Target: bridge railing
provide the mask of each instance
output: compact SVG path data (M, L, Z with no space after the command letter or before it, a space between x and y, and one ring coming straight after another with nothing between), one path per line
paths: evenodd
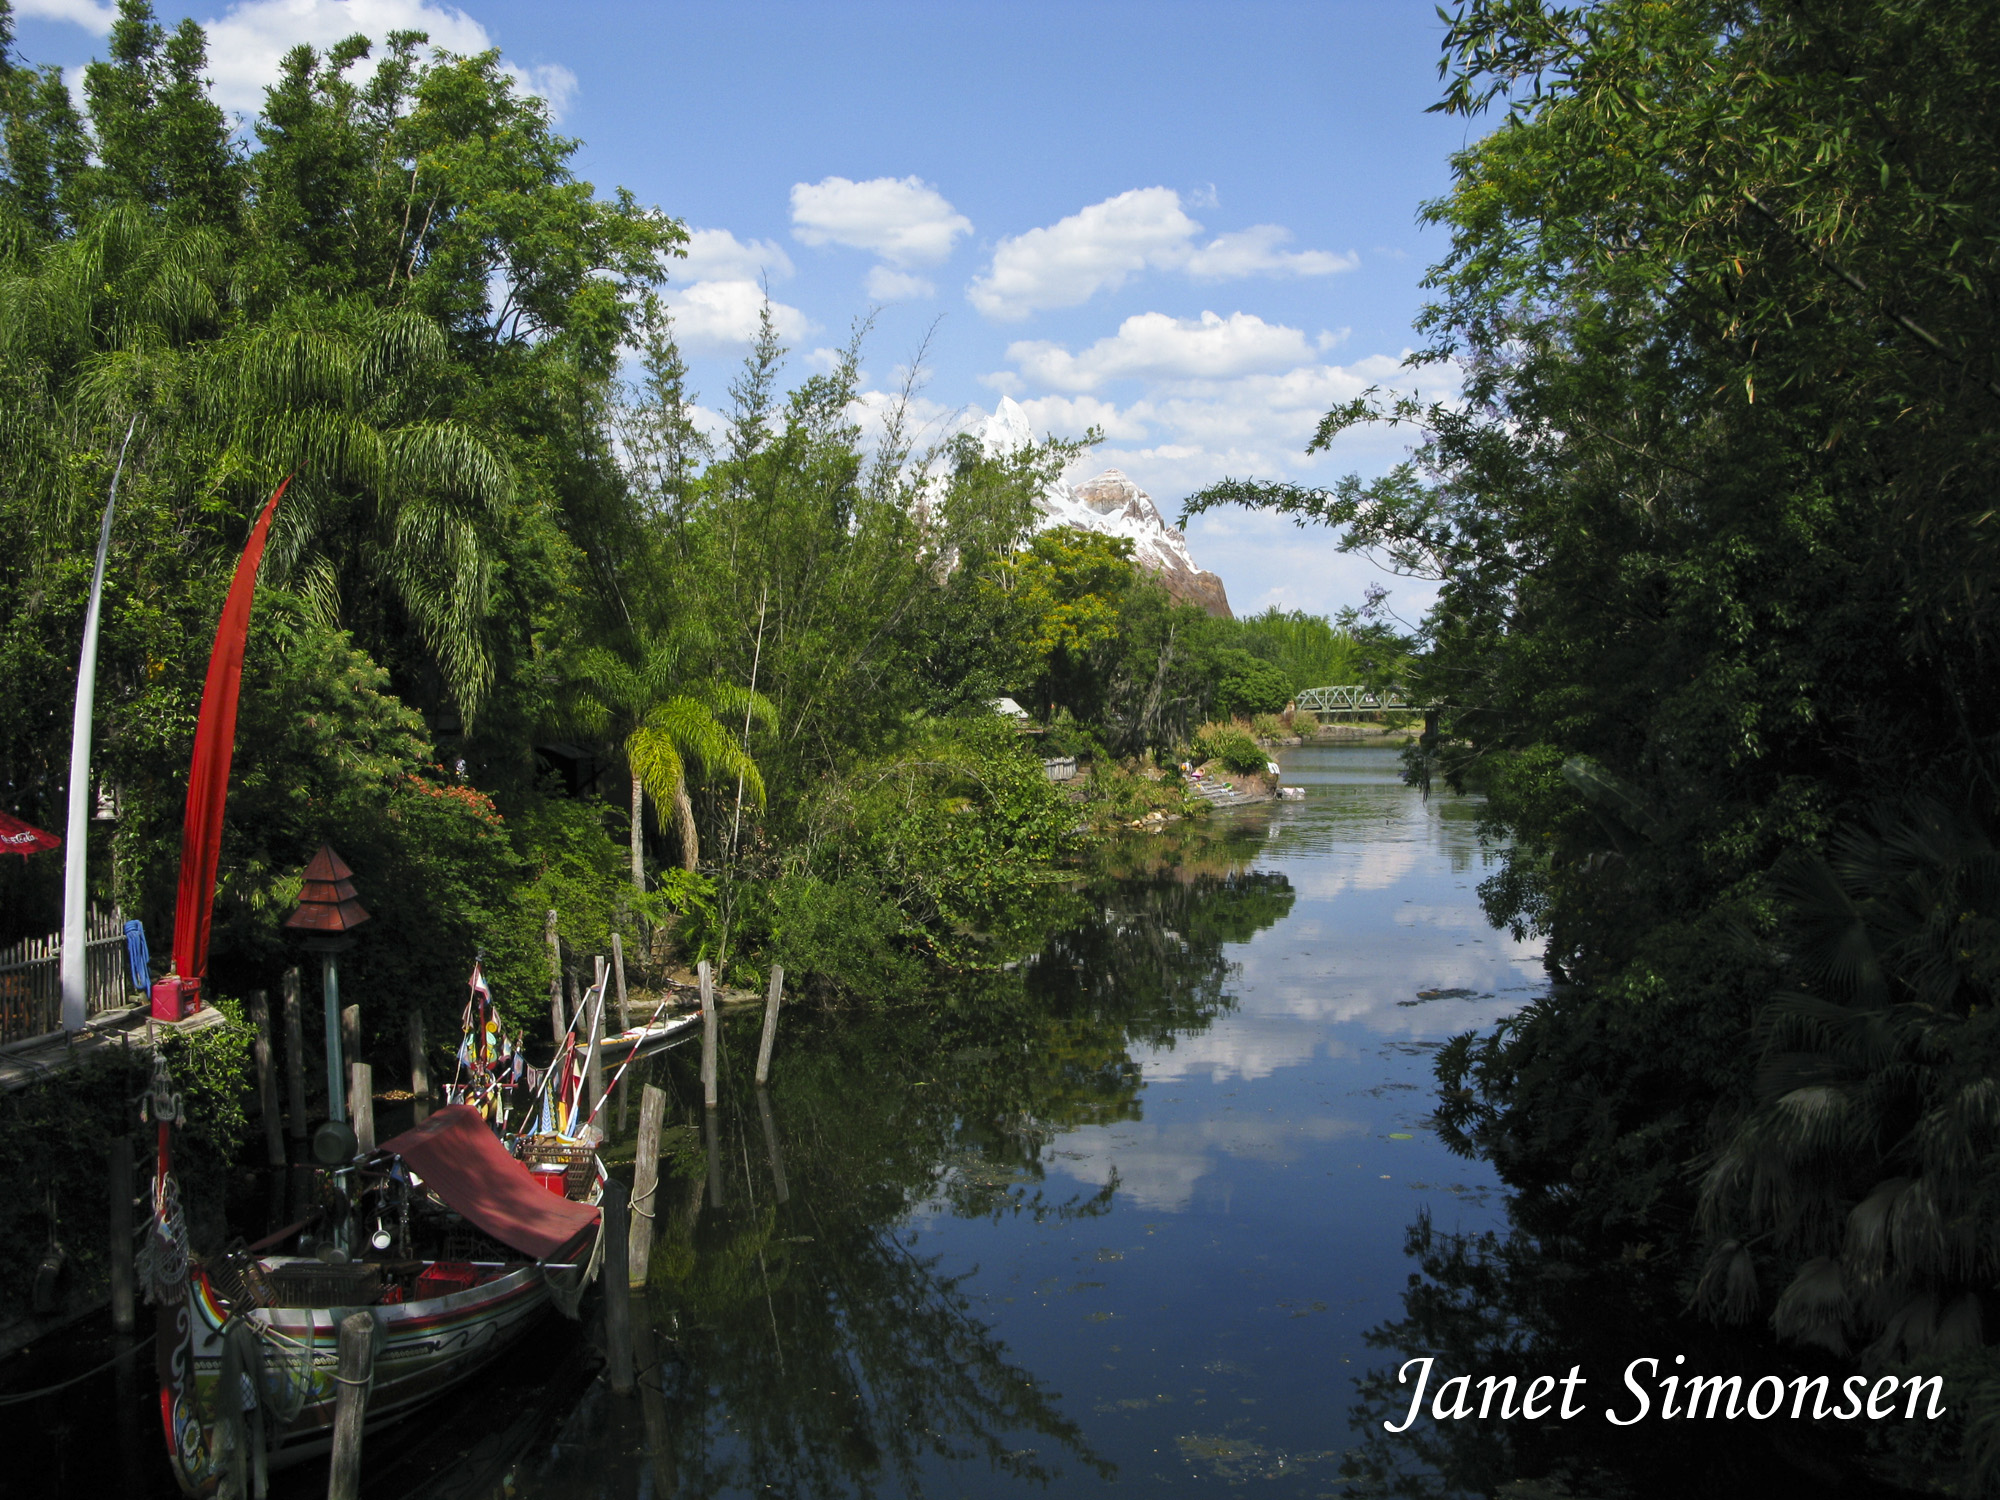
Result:
M1399 685L1376 689L1360 683L1312 688L1299 691L1294 701L1297 709L1321 713L1374 713L1386 711L1420 711L1425 705L1417 701Z

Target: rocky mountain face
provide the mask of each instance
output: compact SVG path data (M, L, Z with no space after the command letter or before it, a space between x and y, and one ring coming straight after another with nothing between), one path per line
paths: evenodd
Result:
M1198 605L1214 617L1233 617L1221 578L1195 566L1183 531L1168 525L1150 497L1120 470L1108 469L1095 477L1077 484L1055 481L1042 496L1038 531L1066 525L1129 539L1134 544L1134 561L1152 572L1176 601ZM1035 441L1026 413L1010 398L1004 398L980 430L982 442L989 452L1007 452Z

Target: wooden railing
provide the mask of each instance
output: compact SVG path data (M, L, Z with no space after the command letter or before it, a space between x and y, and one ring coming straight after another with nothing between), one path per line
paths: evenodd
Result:
M61 933L42 938L29 938L0 950L0 1044L61 1031ZM139 997L131 983L122 913L115 907L108 912L92 906L86 920L87 1016L135 1002Z

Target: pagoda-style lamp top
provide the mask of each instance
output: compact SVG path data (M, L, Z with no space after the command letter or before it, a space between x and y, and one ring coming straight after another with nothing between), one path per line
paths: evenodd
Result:
M337 937L350 931L371 917L357 899L351 870L329 845L322 845L305 870L299 907L285 923L286 928L301 930L313 936Z

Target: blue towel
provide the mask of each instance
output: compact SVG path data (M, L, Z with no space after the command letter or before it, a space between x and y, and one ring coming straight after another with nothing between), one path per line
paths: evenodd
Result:
M132 980L136 989L143 993L149 993L151 983L149 971L150 954L142 923L137 920L130 920L123 924Z

